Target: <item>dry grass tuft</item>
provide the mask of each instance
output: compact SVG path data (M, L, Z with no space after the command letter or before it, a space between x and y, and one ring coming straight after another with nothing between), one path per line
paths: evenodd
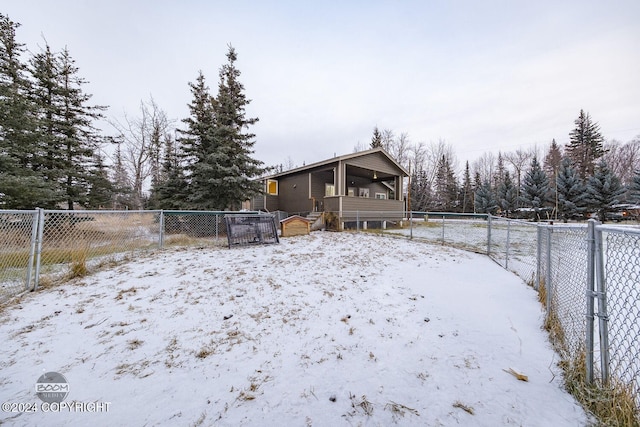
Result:
M383 409L391 411L394 416L394 418L398 416L404 417L405 413L410 413L416 416L419 416L419 412L415 409L406 406L392 401L388 402Z
M586 360L584 352L580 352L573 360L568 361L564 360L559 364L564 373L565 388L589 411L598 419L600 425L611 426L640 427L640 414L633 388L630 384L624 384L620 382L612 381L608 384L597 382L590 384L586 383Z
M474 415L475 413L473 408L464 404L459 401L455 401L452 406L463 410L471 415Z
M209 347L203 347L203 348L199 350L196 354L196 358L203 359L207 358L209 356L214 353L213 349L212 349Z
M67 278L72 279L86 276L88 273L87 263L88 249L87 248L79 250L73 251L71 254L72 259L71 263L69 267L69 272Z
M130 350L134 350L141 346L144 342L144 341L137 339L127 340L128 346L128 347Z
M365 415L370 416L373 414L374 407L372 403L368 401L366 395L362 395L361 399L357 399L356 396L350 393L349 397L351 401L351 407L356 411L362 411Z

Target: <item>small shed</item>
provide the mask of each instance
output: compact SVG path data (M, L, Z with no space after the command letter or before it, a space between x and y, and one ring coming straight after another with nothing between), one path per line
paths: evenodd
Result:
M287 237L299 235L308 235L310 232L310 228L311 220L298 215L294 215L284 219L280 221L281 231L281 237Z

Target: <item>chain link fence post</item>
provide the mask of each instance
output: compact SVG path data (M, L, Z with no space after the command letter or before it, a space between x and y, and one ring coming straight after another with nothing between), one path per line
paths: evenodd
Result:
M595 224L595 219L593 226L594 229L595 263L597 291L596 296L598 300L598 313L599 325L601 373L603 384L607 384L609 380L609 369L610 363L608 329L608 320L606 290L606 283L604 262L603 241L602 232Z
M491 243L492 223L492 218L491 214L487 214L487 255L491 257Z
M39 213L39 209L37 207L32 218L32 228L31 235L29 256L27 269L27 273L25 287L25 291L28 291L32 289L32 283L35 257L36 247L38 235Z
M509 254L510 242L510 237L511 221L507 221L507 235L506 239L505 258L505 264L504 268L508 271Z
M588 221L587 240L587 285L585 293L586 297L586 332L585 336L586 356L586 382L593 385L594 375L594 297L596 296L595 289L595 265L596 253L595 230L595 220L591 219Z
M541 259L542 253L542 228L537 226L536 231L537 235L536 254L536 274L534 282L534 288L537 292L540 290L541 276L542 263Z
M41 258L43 241L43 237L45 222L45 215L44 210L38 208L38 230L36 246L35 276L35 280L33 288L33 291L36 291L38 287L40 277L41 263Z
M547 233L547 244L545 256L546 260L546 275L545 279L546 299L546 305L547 315L551 314L552 306L552 294L553 290L552 279L552 258L551 254L552 242L553 229L549 226L544 226Z
M163 249L164 247L164 242L165 224L165 220L164 211L160 209L159 216L159 249Z

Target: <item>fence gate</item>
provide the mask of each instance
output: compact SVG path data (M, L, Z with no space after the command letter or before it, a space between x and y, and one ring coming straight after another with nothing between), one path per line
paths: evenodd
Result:
M268 244L279 243L275 218L271 215L229 215L225 216L227 231L228 243L230 248L233 246L243 246L255 244Z

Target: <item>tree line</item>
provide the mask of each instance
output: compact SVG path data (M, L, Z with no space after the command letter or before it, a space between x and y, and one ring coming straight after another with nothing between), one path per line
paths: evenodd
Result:
M16 41L16 31L21 26L0 13L0 209L64 208L155 209L238 209L243 201L263 191L258 178L266 173L283 167L266 167L252 156L256 136L249 130L259 119L246 117L245 110L249 103L236 66L237 52L229 45L225 64L220 67L216 95L212 94L202 71L188 86L191 93L188 116L176 124L153 99L141 101L139 111L121 120L108 120L103 116L107 106L93 105L84 88L86 84L68 49L53 51L48 44L24 61L27 51L24 45ZM640 136L626 143L613 140L606 143L598 125L582 110L569 133L570 141L565 148L553 141L543 153L536 149L494 153L488 152L459 169L453 145L441 140L435 143L412 143L408 134L375 127L370 145L356 145L355 151L382 146L401 164L410 170L410 184L407 189L411 210L418 211L487 212L513 216L527 212L536 219L546 216L568 220L596 211L605 220L606 213L619 203L640 203ZM108 135L101 134L95 124L102 120L113 129ZM289 156L285 170L293 167L293 161Z
M640 205L640 136L626 143L613 140L606 142L597 123L593 121L589 113L581 110L574 123L575 127L569 133L569 143L564 148L553 139L542 157L537 149L508 152L486 153L470 165L467 160L460 178L456 168L455 149L445 142L411 144L406 133L395 136L393 131L374 128L369 148L382 147L410 171L409 197L411 210L501 214L508 217L524 217L532 219L580 219L591 213L596 213L602 222L622 203ZM363 146L356 146L354 150L361 150Z
M241 202L261 192L261 186L256 179L267 170L252 154L256 136L248 130L259 119L246 117L245 108L250 102L239 79L240 72L235 65L238 55L232 46L228 46L227 63L220 68L217 94L212 96L202 71L189 86L192 97L189 113L178 130L153 99L141 102L138 116L109 121L114 131L109 135L100 134L96 126L98 120L105 120L103 113L108 107L91 104L91 96L84 91L87 81L82 78L68 49L54 52L48 44L24 61L28 49L15 38L20 24L0 13L0 209L66 208L104 208L127 209L157 208L174 209L239 209ZM113 146L113 158L108 166L105 152Z

